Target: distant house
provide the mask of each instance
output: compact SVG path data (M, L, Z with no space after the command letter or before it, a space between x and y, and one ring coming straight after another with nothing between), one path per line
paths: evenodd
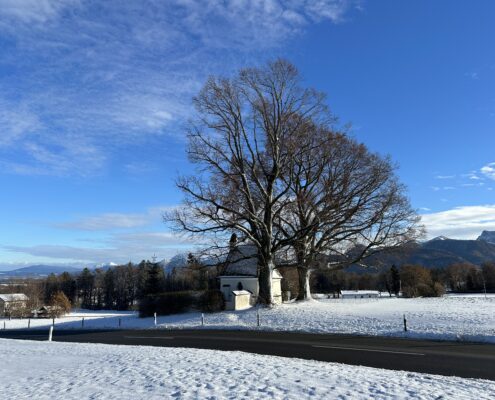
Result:
M43 306L31 312L31 316L35 318L49 318L56 317L60 316L64 314L64 311L62 307L58 306Z
M259 293L259 283L258 285L259 270L256 245L234 245L228 254L224 270L221 276L219 276L220 288L224 297L227 310L237 310L247 308L256 303ZM275 270L272 275L272 291L275 303L282 303L281 281L282 277L279 272Z
M379 291L371 290L343 290L339 292L342 299L357 299L372 298L376 298L380 297L380 293Z
M5 316L10 315L18 311L25 309L27 306L27 302L29 299L25 294L19 293L13 294L0 294L0 316Z

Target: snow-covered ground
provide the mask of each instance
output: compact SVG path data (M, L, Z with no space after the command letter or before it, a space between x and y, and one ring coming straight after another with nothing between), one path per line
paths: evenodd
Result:
M254 329L313 332L320 333L338 333L452 340L478 341L495 343L495 295L490 295L486 298L482 295L451 295L440 298L419 298L415 299L389 298L350 300L333 299L286 304L270 309L260 309L261 328L256 327L256 309L209 314L205 314L205 328ZM118 328L120 323L120 328L154 328L153 318L139 319L136 313L124 312L98 312L80 311L55 321L55 329L72 329L81 328L83 315L85 317L84 328ZM184 314L158 317L158 328L201 328L201 314L196 312ZM0 330L4 321L7 329L27 327L28 320L0 320ZM31 327L49 327L51 320L31 320ZM403 332L403 317L404 313L408 322L408 333Z
M166 348L22 341L0 339L0 374L1 378L0 399L161 399L165 398L200 399L299 399L303 398L346 399L495 399L495 382L486 380L460 378L351 366L340 364L250 354L246 353L176 348Z

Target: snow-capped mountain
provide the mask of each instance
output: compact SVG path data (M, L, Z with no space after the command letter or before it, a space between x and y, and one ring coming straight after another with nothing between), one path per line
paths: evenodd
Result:
M479 241L484 241L493 244L495 244L495 231L486 231L485 229L477 239Z
M438 236L430 240L430 242L437 241L451 240L448 237L444 236Z
M167 275L172 273L174 269L178 268L182 268L186 266L187 265L187 261L188 253L180 253L174 256L168 261L163 260L163 261L159 263L163 266L164 270Z

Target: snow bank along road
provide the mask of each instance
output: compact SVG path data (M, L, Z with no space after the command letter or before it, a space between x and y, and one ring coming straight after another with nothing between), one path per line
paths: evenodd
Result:
M182 347L224 350L239 350L245 352L350 364L390 369L449 375L471 378L481 378L495 380L495 345L455 342L410 340L394 338L366 337L351 335L333 335L256 331L184 330L146 329L148 330L113 330L109 331L97 330L55 330L53 340L60 342L75 342L155 346L164 347ZM47 340L47 330L0 331L0 337L16 339Z
M469 399L486 400L495 398L495 382L486 380L451 377L351 366L340 364L235 352L224 352L212 350L126 346L112 346L101 344L55 343L9 340L0 340L0 374L1 378L0 399L35 399L39 400L62 399L149 400L169 398L188 399L387 399Z

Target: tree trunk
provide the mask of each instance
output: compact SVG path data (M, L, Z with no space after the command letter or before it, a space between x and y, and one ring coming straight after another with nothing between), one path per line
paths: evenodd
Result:
M307 269L303 267L297 267L298 277L298 295L296 299L298 301L307 299L306 298L306 273Z
M312 299L311 295L310 282L311 269L307 268L299 267L297 268L298 274L298 293L297 300L310 300Z
M311 269L307 269L306 271L305 290L305 294L306 300L312 300L310 285L310 281Z
M258 303L268 305L270 306L273 305L272 278L272 274L274 267L273 261L268 261L267 265L263 265L260 267L259 278L259 286Z

